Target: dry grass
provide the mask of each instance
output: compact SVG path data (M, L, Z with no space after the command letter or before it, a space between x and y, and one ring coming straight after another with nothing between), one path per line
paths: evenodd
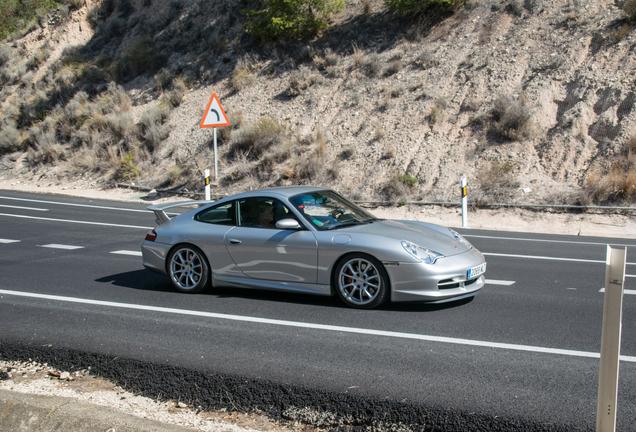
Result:
M297 96L310 87L316 84L320 84L324 82L324 78L319 73L315 73L305 66L301 66L298 70L291 72L289 79L289 91L292 96Z
M275 145L283 143L289 134L289 128L285 124L278 120L270 117L262 117L253 124L242 128L236 132L234 141L232 144L232 152L235 154L243 154L250 160L257 160L269 149Z
M636 198L636 133L626 140L620 153L610 160L605 162L603 165L592 170L585 180L584 188L594 202L601 204L605 204L623 201L633 202Z
M482 192L486 194L487 198L498 200L510 197L519 186L519 183L514 174L514 170L516 166L516 162L510 161L502 162L498 160L492 160L490 164L481 169L478 175L478 181Z
M239 60L231 75L230 84L233 91L237 93L248 87L253 86L256 82L256 77L254 73L254 61L250 58L248 58Z

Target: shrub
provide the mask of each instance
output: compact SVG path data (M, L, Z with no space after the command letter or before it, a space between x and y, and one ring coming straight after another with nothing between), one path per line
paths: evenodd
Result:
M289 80L289 91L291 95L296 96L300 94L305 90L315 84L323 82L323 77L317 73L313 73L308 67L302 66L297 71L293 71L290 75Z
M274 145L282 143L289 131L287 126L278 120L270 117L261 117L257 122L238 131L233 146L234 153L243 153L251 160L259 159L264 153L267 150Z
M165 64L166 58L162 55L157 53L157 49L151 45L150 40L148 36L144 36L135 42L127 53L123 57L116 61L112 69L113 74L119 80L129 80L134 78L143 73L156 70Z
M627 0L623 5L623 10L626 14L627 15L627 19L632 22L636 21L636 0Z
M13 152L21 149L25 146L21 143L20 134L14 122L10 122L2 125L2 127L0 130L0 154L4 154Z
M167 173L168 180L171 185L175 185L181 176L182 172L182 168L178 165L172 165L166 169Z
M116 176L122 180L129 181L139 176L139 171L137 167L134 162L134 156L132 152L130 152L121 158L119 162L119 167L117 171Z
M463 5L463 0L384 0L385 4L390 11L406 14L419 13L425 12L426 10L435 8L452 10L462 5Z
M398 59L390 63L384 73L385 76L391 76L399 72L402 68L402 61Z
M517 141L530 137L533 132L533 127L531 114L529 109L518 101L506 96L500 96L494 103L492 113L495 121L494 126L495 131L501 136L510 140Z
M379 54L374 53L372 55L366 56L362 62L362 67L365 74L369 77L374 77L378 75L380 71L381 67L381 63Z
M258 38L269 39L293 39L310 37L328 26L325 18L332 14L341 12L345 7L344 0L264 0L264 9L247 11L241 11L253 20L245 24L245 28L253 35Z
M252 62L249 60L240 59L237 64L233 71L231 76L230 83L232 90L237 93L245 88L255 84L256 78L254 74Z

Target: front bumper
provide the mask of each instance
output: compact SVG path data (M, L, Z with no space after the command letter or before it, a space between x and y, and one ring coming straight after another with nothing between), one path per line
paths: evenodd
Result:
M397 265L384 265L391 281L391 301L396 302L426 302L439 303L469 297L477 293L485 285L485 278L483 274L475 278L466 279L467 270L485 262L484 256L474 248L464 253L439 259L435 264L430 265L422 263L397 263Z

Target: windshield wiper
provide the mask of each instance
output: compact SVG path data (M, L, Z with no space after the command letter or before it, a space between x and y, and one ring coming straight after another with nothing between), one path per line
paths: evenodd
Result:
M332 227L327 228L327 230L331 230L338 229L346 227L358 225L363 224L363 222L359 222L355 221L357 222L350 222L338 225L330 226Z

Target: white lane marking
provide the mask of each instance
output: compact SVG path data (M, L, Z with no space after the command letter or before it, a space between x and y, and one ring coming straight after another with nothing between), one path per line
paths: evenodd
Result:
M0 239L0 243L5 244L20 242L20 240L4 239Z
M636 275L627 275L626 273L625 277L634 278L636 278Z
M509 254L487 253L481 253L486 256L510 257L515 258L532 259L543 260L566 261L573 262L596 263L600 263L604 264L607 262L604 260L589 260L585 259L565 258L555 257L535 256L521 255ZM628 262L627 265L636 265L636 263L632 263Z
M81 249L85 247L81 246L67 245L59 244L49 244L45 245L39 245L40 247L47 248L70 250Z
M148 213L153 211L147 210L133 209L129 209L116 207L100 206L83 204L67 203L51 201L40 200L20 198L12 197L0 196L0 199L14 200L19 201L40 203L49 204L70 206L92 208L96 209L113 210L125 211L134 212L141 212Z
M134 256L142 256L142 253L139 251L121 250L117 251L113 251L109 253L114 254L129 255Z
M121 303L43 294L5 290L0 289L0 294L13 295L23 297L44 299L64 302L95 305L136 310L140 310L229 320L243 322L257 323L307 329L320 330L397 338L462 345L550 354L590 358L600 358L600 353L512 344L426 335L388 331L300 322L226 314L198 311L134 304ZM619 359L629 362L636 362L636 356L629 356L621 355Z
M623 289L623 293L629 295L636 295L636 290L633 290ZM601 288L599 291L600 293L604 293L605 292L605 288Z
M462 234L463 237L479 238L488 239L504 240L523 241L540 242L572 244L605 246L609 243L587 242L571 241L559 240L537 239L524 238L506 237L489 236L485 236L466 234ZM618 244L610 243L610 245L615 246L632 247L636 247L636 244Z
M501 285L506 286L513 285L516 281L497 280L487 279L485 281L486 284L497 285Z
M104 226L115 227L132 228L149 230L155 227L127 225L95 222L85 221L70 220L50 218L38 217L21 215L17 215L0 213L0 216L4 216L11 217L31 219L71 223L84 224Z
M0 203L0 207L4 208L21 209L25 210L44 211L49 211L49 209L36 208L28 207L17 206L5 205L1 205Z

